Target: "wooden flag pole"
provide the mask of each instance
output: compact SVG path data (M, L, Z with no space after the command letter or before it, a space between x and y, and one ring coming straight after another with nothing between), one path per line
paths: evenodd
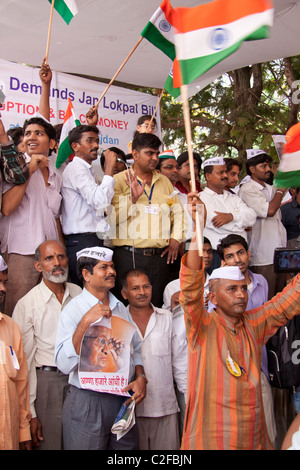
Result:
M159 105L161 101L162 96L164 91L164 87L161 91L157 104L150 120L149 125L149 129L151 125L157 111Z
M181 94L183 105L183 109L185 129L188 151L189 162L191 177L191 186L192 192L196 192L196 184L194 170L194 161L192 146L191 122L190 119L190 111L188 102L188 98L187 85L183 85L179 88L181 89ZM199 214L196 210L196 233L198 250L200 256L203 256L203 244L201 227L200 223Z
M141 36L139 40L128 55L113 77L108 84L97 102L95 106L97 109L101 101L113 82L117 76L123 68L133 53L142 41L143 37Z
M53 16L54 6L55 0L52 0L51 5L50 18L49 20L48 35L46 48L45 59L45 63L47 63L48 59L49 49L51 33L52 25Z

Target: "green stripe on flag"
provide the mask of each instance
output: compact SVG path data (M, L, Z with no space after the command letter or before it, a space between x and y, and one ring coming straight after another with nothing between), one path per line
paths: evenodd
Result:
M175 48L174 44L165 38L151 22L149 22L143 30L141 34L141 35L167 55L171 60L175 59L176 52L175 54Z
M74 16L74 15L68 7L64 0L55 0L54 4L54 8L61 16L68 25L72 19ZM50 4L52 4L52 0L48 0Z
M278 171L277 169L277 171L274 183L278 188L285 188L298 187L300 184L300 170L286 172Z
M180 94L180 88L174 88L173 83L173 77L169 74L165 83L164 88L168 93L176 99Z

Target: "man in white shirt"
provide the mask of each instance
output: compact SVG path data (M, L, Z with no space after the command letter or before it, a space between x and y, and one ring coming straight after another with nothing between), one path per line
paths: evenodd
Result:
M286 231L281 221L281 215L280 206L286 190L277 188L266 183L270 175L271 170L270 165L272 159L263 150L255 149L248 149L247 154L246 170L251 179L240 186L239 195L244 202L256 212L257 218L252 230L248 232L248 242L251 255L250 267L253 272L261 274L267 279L269 287L269 299L273 297L276 293L282 290L284 286L282 273L274 273L273 265L274 249L277 247L285 247L287 243Z
M223 157L213 157L205 161L202 165L207 185L203 191L199 194L200 198L206 207L207 213L206 223L203 234L210 240L213 250L214 257L211 267L211 271L220 266L220 258L217 252L217 246L221 239L230 234L233 233L243 236L247 241L247 234L246 229L254 225L256 218L256 214L254 210L246 205L238 196L225 190L228 182L227 172L227 168Z
M42 281L18 301L13 312L13 318L19 326L22 336L24 350L28 364L29 376L30 410L32 415L31 423L31 430L33 446L45 450L62 450L61 413L64 393L68 383L68 376L63 374L56 368L54 352L58 319L62 309L70 300L81 292L81 288L77 285L66 282L68 274L68 262L64 246L58 241L45 241L37 248L35 254L36 259L35 266L38 272L42 273Z
M179 450L180 446L179 438L178 415L179 410L174 387L174 381L177 375L186 378L186 358L181 355L177 347L171 312L167 310L155 307L151 302L152 288L146 273L138 269L128 271L124 276L122 282L123 286L122 295L129 303L128 308L132 318L136 325L138 333L142 341L142 354L145 373L148 379L147 390L147 395L144 401L136 407L136 413L140 439L140 450Z
M91 163L97 159L99 146L98 128L94 126L85 126L81 125L74 128L69 134L69 140L75 156L71 163L69 163L63 173L61 193L63 198L62 203L62 228L66 244L67 255L69 259L69 273L71 281L79 285L81 284L77 275L76 258L76 252L87 247L98 246L103 246L103 240L100 235L110 229L105 219L105 212L111 202L114 192L115 183L113 177L117 155L109 150L105 150L105 169L104 176L100 185L95 181L94 170Z

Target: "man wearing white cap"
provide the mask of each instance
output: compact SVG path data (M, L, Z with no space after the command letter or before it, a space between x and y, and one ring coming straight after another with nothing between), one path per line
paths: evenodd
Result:
M203 300L204 275L202 258L198 253L195 231L189 252L183 257L180 277L181 283L181 292L180 301L185 313L186 327L189 349L189 365L188 392L185 423L182 441L182 450L248 450L273 449L268 435L263 411L260 378L262 348L267 341L279 328L300 311L300 273L295 277L283 293L261 307L245 312L248 299L247 284L243 274L238 266L228 266L216 269L212 274L210 280L210 300L216 307L210 314L205 310ZM195 209L199 201L199 196L193 192L189 197L189 203ZM195 221L194 210L191 215Z
M64 403L63 416L64 449L69 450L132 450L138 448L138 435L136 426L132 427L129 432L118 441L115 434L111 434L111 429L120 408L124 400L124 396L109 394L82 388L79 380L78 369L81 343L85 333L89 326L103 316L107 317L116 316L120 317L134 325L132 318L125 307L110 291L115 285L116 272L112 260L113 251L107 248L97 246L84 249L77 253L78 273L83 281L84 287L82 293L72 300L62 311L58 325L55 354L57 367L64 373L69 375L70 388ZM147 381L142 363L141 342L136 330L132 337L130 348L130 373L128 379L129 384L124 390L133 392L132 398L138 404L145 398Z
M224 190L228 182L226 162L223 157L214 157L206 160L202 165L207 185L200 194L200 199L204 202L207 212L207 216L206 225L204 229L204 234L211 242L214 254L214 257L211 269L213 269L220 266L220 259L217 253L217 246L220 240L229 234L234 233L243 236L247 241L247 235L246 228L254 226L256 218L256 214L254 210L250 208L236 195Z
M8 278L8 268L2 256L0 254L0 312L3 312L4 305L6 293L6 286Z
M274 273L273 266L274 249L278 247L285 247L287 242L286 231L281 221L281 217L280 206L286 190L274 187L266 183L270 175L272 158L264 151L259 149L248 149L246 167L250 179L240 186L239 195L244 202L255 211L257 218L252 230L248 232L248 242L251 255L250 267L252 271L261 274L267 279L269 287L269 299L283 288L283 278L282 274Z

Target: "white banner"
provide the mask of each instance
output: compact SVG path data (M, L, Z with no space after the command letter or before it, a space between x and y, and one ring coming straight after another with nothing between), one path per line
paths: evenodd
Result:
M128 144L132 139L139 116L148 114L152 116L156 106L158 98L149 94L134 91L112 85L103 98L98 108L99 116L98 126L100 131L100 148L107 148L114 145L128 154ZM41 90L41 81L39 77L39 68L13 63L0 59L0 88L6 96L4 104L0 109L3 121L6 129L22 126L24 121L38 113ZM90 108L95 105L105 88L106 84L63 73L52 71L52 79L50 93L51 120L52 125L62 123L67 106L69 97L72 101L76 117L82 124L86 123L85 115ZM161 139L160 126L160 116L158 111L156 117L158 130L157 134Z

